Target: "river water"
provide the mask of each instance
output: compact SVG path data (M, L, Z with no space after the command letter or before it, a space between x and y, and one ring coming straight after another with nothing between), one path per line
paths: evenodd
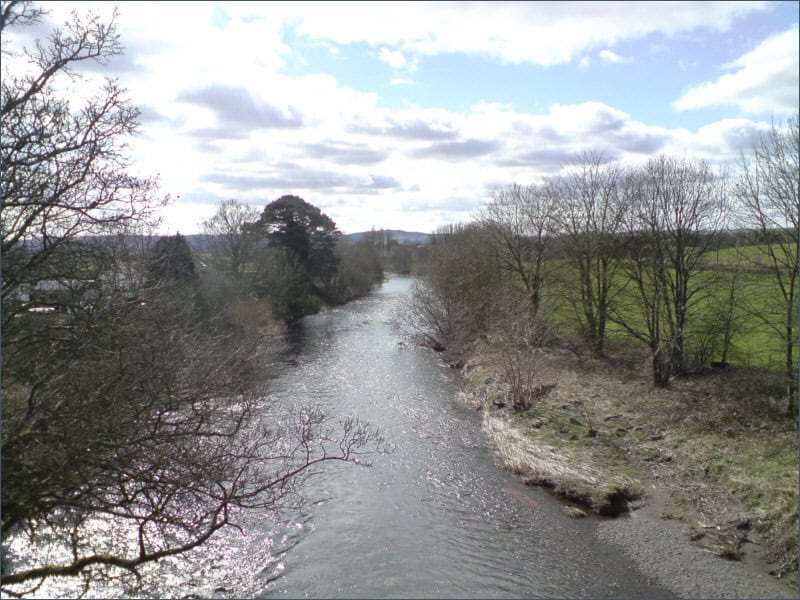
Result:
M307 502L302 511L279 515L251 512L241 517L241 530L229 529L219 533L202 549L143 568L138 589L104 587L89 592L90 596L214 597L219 598L384 597L668 597L672 594L647 582L617 550L597 539L595 520L567 518L558 502L541 489L525 487L515 476L500 469L480 425L480 415L460 401L458 373L441 364L441 356L405 342L393 324L394 313L409 293L413 279L393 276L378 290L363 299L304 319L291 334L290 347L275 366L268 405L291 407L321 405L332 417L356 415L380 428L390 452L371 456L371 467L336 462L328 464L303 488ZM37 593L43 597L73 597L81 591L73 581L51 579Z
M412 279L394 276L380 289L364 299L305 319L296 332L281 375L271 384L275 398L288 404L321 403L330 414L355 415L378 426L393 452L372 457L370 468L334 465L309 484L306 495L313 500L302 519L294 523L296 532L271 577L277 577L257 592L264 597L534 597L669 596L667 592L649 584L617 551L597 539L594 521L566 518L557 501L540 489L526 487L514 476L498 468L488 441L480 428L480 414L466 407L459 397L458 374L441 363L439 355L405 343L391 322L399 303L408 295Z

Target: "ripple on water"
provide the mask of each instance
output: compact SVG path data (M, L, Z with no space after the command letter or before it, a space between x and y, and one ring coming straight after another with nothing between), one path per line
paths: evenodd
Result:
M148 584L160 596L249 597L419 597L660 596L662 591L641 582L638 574L595 539L592 522L567 520L556 503L541 491L523 487L511 474L499 470L480 428L480 415L458 404L458 373L438 363L437 354L409 345L398 347L400 337L390 321L412 280L393 276L380 291L354 303L306 319L291 334L291 342L273 381L265 410L273 411L319 403L333 416L356 415L379 426L393 452L374 456L369 469L349 464L325 465L303 491L308 501L303 511L280 514L251 513L241 516L242 531L227 530L198 552L152 567L146 574Z

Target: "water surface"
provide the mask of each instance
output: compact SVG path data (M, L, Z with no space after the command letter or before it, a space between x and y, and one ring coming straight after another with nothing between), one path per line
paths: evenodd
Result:
M409 291L412 279L393 276L382 288L366 298L304 320L280 376L272 383L272 395L286 404L322 403L331 414L356 415L379 426L393 452L373 457L371 468L334 464L307 487L308 497L326 499L310 506L298 526L302 528L280 564L279 577L259 590L263 597L538 597L659 596L667 593L649 585L623 558L596 538L593 521L566 518L557 502L544 491L524 486L515 476L500 469L480 427L480 415L460 401L458 374L441 363L439 354L406 344L392 324L393 313Z

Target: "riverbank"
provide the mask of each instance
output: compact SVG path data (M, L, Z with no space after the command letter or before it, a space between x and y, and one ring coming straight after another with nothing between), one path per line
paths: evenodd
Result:
M565 500L565 511L574 516L622 514L632 507L632 517L601 523L599 534L631 556L647 574L684 597L768 597L797 596L797 565L798 442L795 427L780 416L782 407L764 391L771 386L762 373L743 371L713 372L676 381L670 390L654 389L647 376L647 356L619 348L613 359L596 360L557 350L538 352L525 359L532 369L516 369L533 375L526 385L538 392L531 408L519 413L508 406L508 355L483 347L462 364L467 383L465 399L483 414L483 426L497 450L502 466L520 475L527 484L546 486Z

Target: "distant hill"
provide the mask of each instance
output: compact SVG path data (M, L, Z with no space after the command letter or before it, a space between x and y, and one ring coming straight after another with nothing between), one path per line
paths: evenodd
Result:
M429 243L429 234L418 232L410 232L402 230L382 230L387 233L401 245L423 245ZM365 231L345 235L345 237L354 242L360 242L365 236L371 232Z

